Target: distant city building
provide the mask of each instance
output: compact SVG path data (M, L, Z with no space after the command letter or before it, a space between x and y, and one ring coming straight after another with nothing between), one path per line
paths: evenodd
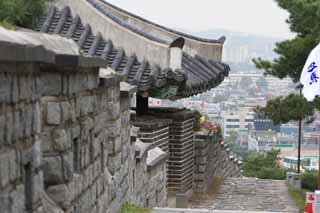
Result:
M307 170L318 170L318 157L301 157L301 166L300 168ZM282 161L282 164L284 168L291 169L297 169L298 159L297 157L284 157Z
M254 129L257 131L267 131L271 130L273 131L280 132L280 125L274 125L274 122L272 120L268 119L255 119L254 122Z
M254 120L254 113L244 108L242 108L237 111L229 112L225 112L224 115L223 129L224 133L224 137L226 137L230 136L230 133L233 132L247 131L253 126Z

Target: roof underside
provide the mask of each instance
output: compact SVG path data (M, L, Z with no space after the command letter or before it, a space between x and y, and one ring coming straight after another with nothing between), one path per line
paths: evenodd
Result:
M173 70L169 68L161 68L155 65L151 66L148 61L138 61L135 55L128 56L123 48L117 48L113 46L112 41L102 37L100 33L94 35L91 31L90 25L84 25L78 15L74 17L72 16L69 8L65 7L62 11L55 8L51 8L46 16L42 18L39 22L38 30L45 33L54 34L58 34L64 37L73 39L83 51L84 54L88 56L100 57L108 62L109 66L120 74L126 76L129 84L138 86L139 92L148 92L150 97L160 98L177 99L192 96L209 90L219 85L229 73L230 67L223 63L205 59L197 55L193 57L183 52L182 66L181 70Z

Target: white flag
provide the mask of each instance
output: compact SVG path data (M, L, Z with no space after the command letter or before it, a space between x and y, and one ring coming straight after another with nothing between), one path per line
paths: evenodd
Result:
M311 52L308 58L301 74L300 81L301 84L304 85L302 92L303 96L309 101L313 101L315 97L315 96L320 95L320 44L318 44Z

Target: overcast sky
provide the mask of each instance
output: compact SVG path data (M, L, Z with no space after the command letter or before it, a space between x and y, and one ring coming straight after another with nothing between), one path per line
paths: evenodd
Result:
M239 32L250 33L280 38L287 38L292 36L288 26L285 22L288 16L286 12L278 7L274 0L106 0L109 2L145 18L171 28L185 29L192 32L206 31L212 29L224 29Z

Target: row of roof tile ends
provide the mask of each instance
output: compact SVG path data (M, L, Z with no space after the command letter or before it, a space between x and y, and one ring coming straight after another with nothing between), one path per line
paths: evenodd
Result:
M176 95L172 97L163 97L165 98L176 99L189 97L209 90L219 85L229 73L230 67L224 63L206 59L198 55L193 57L183 51L182 65L182 69L173 71L171 68L161 68L158 66L151 66L148 61L138 61L135 55L127 56L123 48L118 48L114 47L112 41L104 38L100 33L94 35L89 24L84 25L81 21L80 15L73 17L68 6L59 11L56 7L52 7L45 16L41 18L36 30L50 34L57 34L61 36L73 39L86 56L99 57L107 61L108 65L118 73L125 76L126 80L129 84L138 86L140 92L152 91L154 89L160 89L168 85L173 85L178 86L178 91ZM104 8L93 5L101 12L106 15L111 16ZM115 17L113 17L114 21L122 22Z

